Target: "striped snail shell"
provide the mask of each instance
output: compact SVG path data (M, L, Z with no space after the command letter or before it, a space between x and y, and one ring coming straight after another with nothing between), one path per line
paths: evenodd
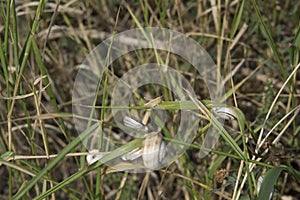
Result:
M159 132L153 132L146 135L144 140L143 143L142 147L136 149L122 156L121 159L126 161L130 160L134 160L142 156L143 163L146 168L151 169L158 169L162 164L163 159L166 157L167 152L167 148L166 144L161 135ZM96 149L92 149L89 153L90 153L86 158L88 165L90 165L101 159L102 157L111 152L100 152L100 151Z
M143 150L142 157L144 166L150 169L156 169L160 167L164 158L165 158L167 151L167 149L166 144L161 135L159 132L154 132L146 135L144 140L143 143Z

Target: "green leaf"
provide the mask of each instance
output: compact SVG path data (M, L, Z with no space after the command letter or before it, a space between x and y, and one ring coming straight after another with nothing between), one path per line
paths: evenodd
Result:
M300 44L300 24L299 24L294 40L290 48L290 64L293 66L297 65L299 60L299 56Z
M270 195L274 188L274 184L275 185L280 174L285 168L286 167L280 166L279 167L275 167L266 172L266 173L264 176L258 196L258 200L265 200L269 199Z
M0 156L0 160L7 160L10 156L11 158L14 154L14 152L11 152L9 151L4 153Z
M241 3L240 7L239 7L237 15L235 15L233 22L232 29L230 37L232 39L236 33L239 25L241 22L242 15L244 8L245 0L243 0Z
M299 59L299 53L298 49L295 45L291 45L290 49L289 47L290 53L290 62L291 66L294 66L298 63Z

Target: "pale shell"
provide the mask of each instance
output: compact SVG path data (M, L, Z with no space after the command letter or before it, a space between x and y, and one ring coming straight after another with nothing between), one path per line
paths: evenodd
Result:
M143 131L147 132L148 131L148 127L144 125L136 120L130 117L125 116L123 120L124 125L127 127L134 129L138 131Z
M97 149L92 149L91 151L90 149L88 156L87 154L86 158L88 165L90 165L96 162L102 158L106 153L107 155L107 152L101 152Z
M156 169L160 167L164 158L165 158L167 151L166 147L166 143L163 141L162 136L158 133L154 132L156 133L149 133L145 138L143 145L143 152L142 157L145 168L146 167L150 169Z
M229 107L215 107L217 108L213 108L213 110L215 113L216 114L223 119L228 120L233 120L237 118L237 115L234 109Z

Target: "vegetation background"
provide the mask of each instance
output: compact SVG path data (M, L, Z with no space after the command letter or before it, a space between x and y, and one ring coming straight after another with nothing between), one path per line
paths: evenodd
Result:
M2 0L0 4L0 93L0 199L178 199L267 199L273 190L273 199L300 199L299 175L300 161L299 157L300 127L300 84L299 61L300 37L299 19L300 1L288 0L284 1L206 0L171 1L157 0L122 1L118 0L58 0L52 1ZM229 145L224 139L220 140L215 150L203 159L197 159L200 143L197 139L185 154L165 169L149 173L141 174L114 171L100 165L88 167L85 161L86 151L81 144L74 126L72 111L72 90L78 67L93 48L112 34L139 27L163 27L179 31L196 40L207 50L217 65L225 82L227 104L239 108L246 117L238 116L239 124L235 121L226 123L226 132L234 138L234 143ZM155 58L153 52L134 59L132 55L128 55L116 62L117 69L114 73L120 75L136 65ZM172 62L195 86L195 93L206 95L202 87L197 84L196 72L183 65L182 61L172 57ZM100 106L99 112L105 128L115 133L119 131L112 123L109 109ZM257 194L257 180L264 174L265 184L261 193ZM160 92L150 88L145 88L152 98L159 96ZM109 99L105 94L105 86L100 95L105 105L109 105ZM247 162L233 151L237 146L241 148ZM254 150L260 137L265 140L258 153ZM246 128L241 127L241 122L246 124ZM251 164L256 164L251 171ZM202 130L198 130L200 138Z

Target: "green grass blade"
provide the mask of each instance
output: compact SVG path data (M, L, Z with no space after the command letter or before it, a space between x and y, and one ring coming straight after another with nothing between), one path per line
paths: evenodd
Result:
M212 115L210 119L211 119L212 124L219 130L222 137L229 145L238 155L241 159L246 161L247 160L243 152L239 146L230 135L220 123L216 118Z
M20 70L16 80L16 82L14 90L14 96L16 96L20 83L25 67L27 64L27 62L29 55L31 49L32 41L34 38L34 34L36 31L41 14L43 5L45 2L42 0L41 0L38 5L37 9L36 10L36 14L32 25L28 39L26 42L24 49L24 53L21 60Z
M291 66L296 66L298 64L299 60L300 43L300 23L299 23L296 33L294 40L290 48L290 62Z
M72 175L68 178L58 184L45 192L41 195L35 198L35 200L40 200L63 188L63 187L80 178L84 175L90 171L97 169L105 163L122 155L127 152L131 151L136 148L141 146L142 144L142 139L138 138L116 149L110 153L106 155L97 162L94 164L88 167L86 167L80 170L76 173Z
M44 75L45 77L43 80L46 86L50 84L47 74L48 76L46 68L42 60L41 54L40 54L38 46L34 38L32 40L32 45L36 60L38 64L38 66L43 77ZM55 112L59 113L59 109L52 90L51 86L46 88L46 91L50 98L50 100L55 111ZM63 130L65 137L69 140L70 140L69 136L66 132L66 128L62 118L59 117L58 119L59 123Z
M266 172L266 173L264 176L261 186L258 196L258 200L268 200L272 191L273 191L274 185L275 185L280 174L284 169L285 168L281 166L279 167L275 167Z
M10 6L7 6L6 11L5 26L4 42L4 54L6 58L8 54L8 44L9 32L10 28L9 30L10 20L10 8L11 10ZM11 5L11 0L8 0L7 3L7 5Z
M15 200L21 199L39 180L43 177L54 167L64 158L66 154L73 150L75 147L81 143L82 139L86 137L100 125L98 124L94 124L94 125L90 127L79 136L76 138L63 149L48 165L43 169L30 181L28 183L24 188L17 193L14 197Z
M13 36L12 34L13 39L11 40L13 40L14 56L14 60L17 72L19 71L19 50L18 43L19 45L18 32L19 32L18 27L17 17L15 5L15 1L13 1L12 4L13 21ZM12 78L15 79L15 77Z
M235 16L233 21L232 30L230 36L231 40L233 38L237 31L239 25L241 21L242 15L244 8L245 0L243 0L238 10L238 12L236 16Z
M5 54L2 48L0 48L0 58L3 71L3 75L5 80L6 87L6 91L7 97L10 97L11 93L10 95L10 87L11 87L9 83L9 75L7 67L7 63L6 58L4 54ZM7 102L7 110L11 109L10 108L11 102L9 99ZM0 38L0 46L2 46L2 42Z
M202 113L209 119L211 124L219 131L221 136L238 155L241 159L246 161L248 160L239 146L236 142L225 129L223 126L214 115L212 115L205 105L196 98L195 98L190 94L188 92L188 94L191 99ZM234 113L235 116L240 118L242 116L236 115L238 114L236 113ZM241 121L240 124L242 127L243 129L244 124L241 124ZM244 120L242 117L241 119L237 119L240 120ZM234 110L237 110L237 108L234 108ZM242 114L242 112L238 113L239 114Z
M3 76L1 72L1 75L4 77L6 86L6 91L7 97L10 97L11 94L10 93L11 87L9 83L9 77L7 61L7 54L5 46L6 44L6 34L4 37L4 44L2 43L2 39L0 39L0 59L3 71ZM7 102L7 110L9 110L11 105L11 101L9 99ZM6 20L6 27L9 22L9 21ZM2 5L1 8L3 8Z
M283 76L285 80L288 76L286 70L285 70L281 60L275 43L268 28L267 27L264 21L258 6L256 2L256 0L251 0L253 6L255 10L257 16L261 25L261 27L263 31L267 37L267 39L272 50L274 54L276 60L279 66L281 73Z

